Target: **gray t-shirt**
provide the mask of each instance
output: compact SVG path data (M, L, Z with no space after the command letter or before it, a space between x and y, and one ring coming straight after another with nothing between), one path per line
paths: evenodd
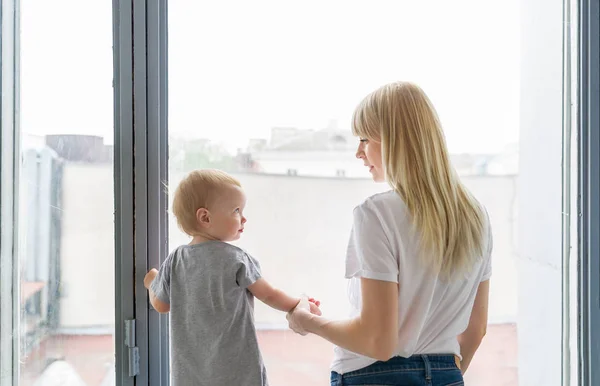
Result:
M259 262L239 248L223 242L211 241L199 244L180 246L165 260L150 287L159 300L170 304L171 354L172 385L177 386L268 386L266 372L259 349L254 323L254 298L247 288L261 277Z

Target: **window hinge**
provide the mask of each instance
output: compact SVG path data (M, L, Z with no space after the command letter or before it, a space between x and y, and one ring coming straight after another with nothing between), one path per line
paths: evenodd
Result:
M139 374L139 351L136 345L136 319L131 320L125 320L125 344L128 350L128 366L129 364L128 374L131 378Z

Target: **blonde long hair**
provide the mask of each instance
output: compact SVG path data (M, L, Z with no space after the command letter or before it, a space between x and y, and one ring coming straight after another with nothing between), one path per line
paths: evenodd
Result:
M486 215L482 207L461 182L450 162L443 132L436 112L430 100L420 87L406 82L396 82L384 86L374 91L361 102L355 111L352 124L354 135L380 142L384 169L387 182L403 199L412 216L416 229L421 238L422 259L426 265L445 277L468 273L484 253L484 231Z

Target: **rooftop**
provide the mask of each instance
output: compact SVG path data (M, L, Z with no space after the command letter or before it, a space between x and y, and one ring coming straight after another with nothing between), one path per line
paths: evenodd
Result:
M50 337L24 361L21 370L21 386L31 386L49 364L48 358L65 361L71 366L55 366L52 371L70 371L76 374L65 375L60 379L74 379L73 383L56 383L64 386L81 385L80 380L87 386L105 386L112 377L114 354L114 340L112 335L92 336L70 336L60 335ZM271 386L325 386L329 384L329 367L332 357L332 345L313 335L302 337L289 331L259 331L259 340L270 380ZM487 334L465 378L466 384L493 386L517 386L517 330L514 324L490 325Z

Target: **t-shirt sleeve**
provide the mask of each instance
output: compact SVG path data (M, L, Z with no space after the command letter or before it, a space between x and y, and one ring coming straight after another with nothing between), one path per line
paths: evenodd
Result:
M170 284L172 264L173 254L171 254L162 264L157 275L150 285L150 288L158 300L164 303L170 304Z
M492 260L493 242L493 238L492 229L488 216L487 233L487 240L486 247L484 256L484 260L483 265L484 263L483 274L481 280L481 282L487 281L491 278L492 274Z
M385 232L382 223L374 209L364 204L354 209L354 218L348 253L353 255L354 264L352 268L345 273L347 278L357 277L398 283L399 267L398 260L392 249L392 245Z
M242 288L246 288L254 283L261 278L261 270L259 262L253 257L246 253L240 253L239 260L237 265L236 276L236 280L238 285Z

